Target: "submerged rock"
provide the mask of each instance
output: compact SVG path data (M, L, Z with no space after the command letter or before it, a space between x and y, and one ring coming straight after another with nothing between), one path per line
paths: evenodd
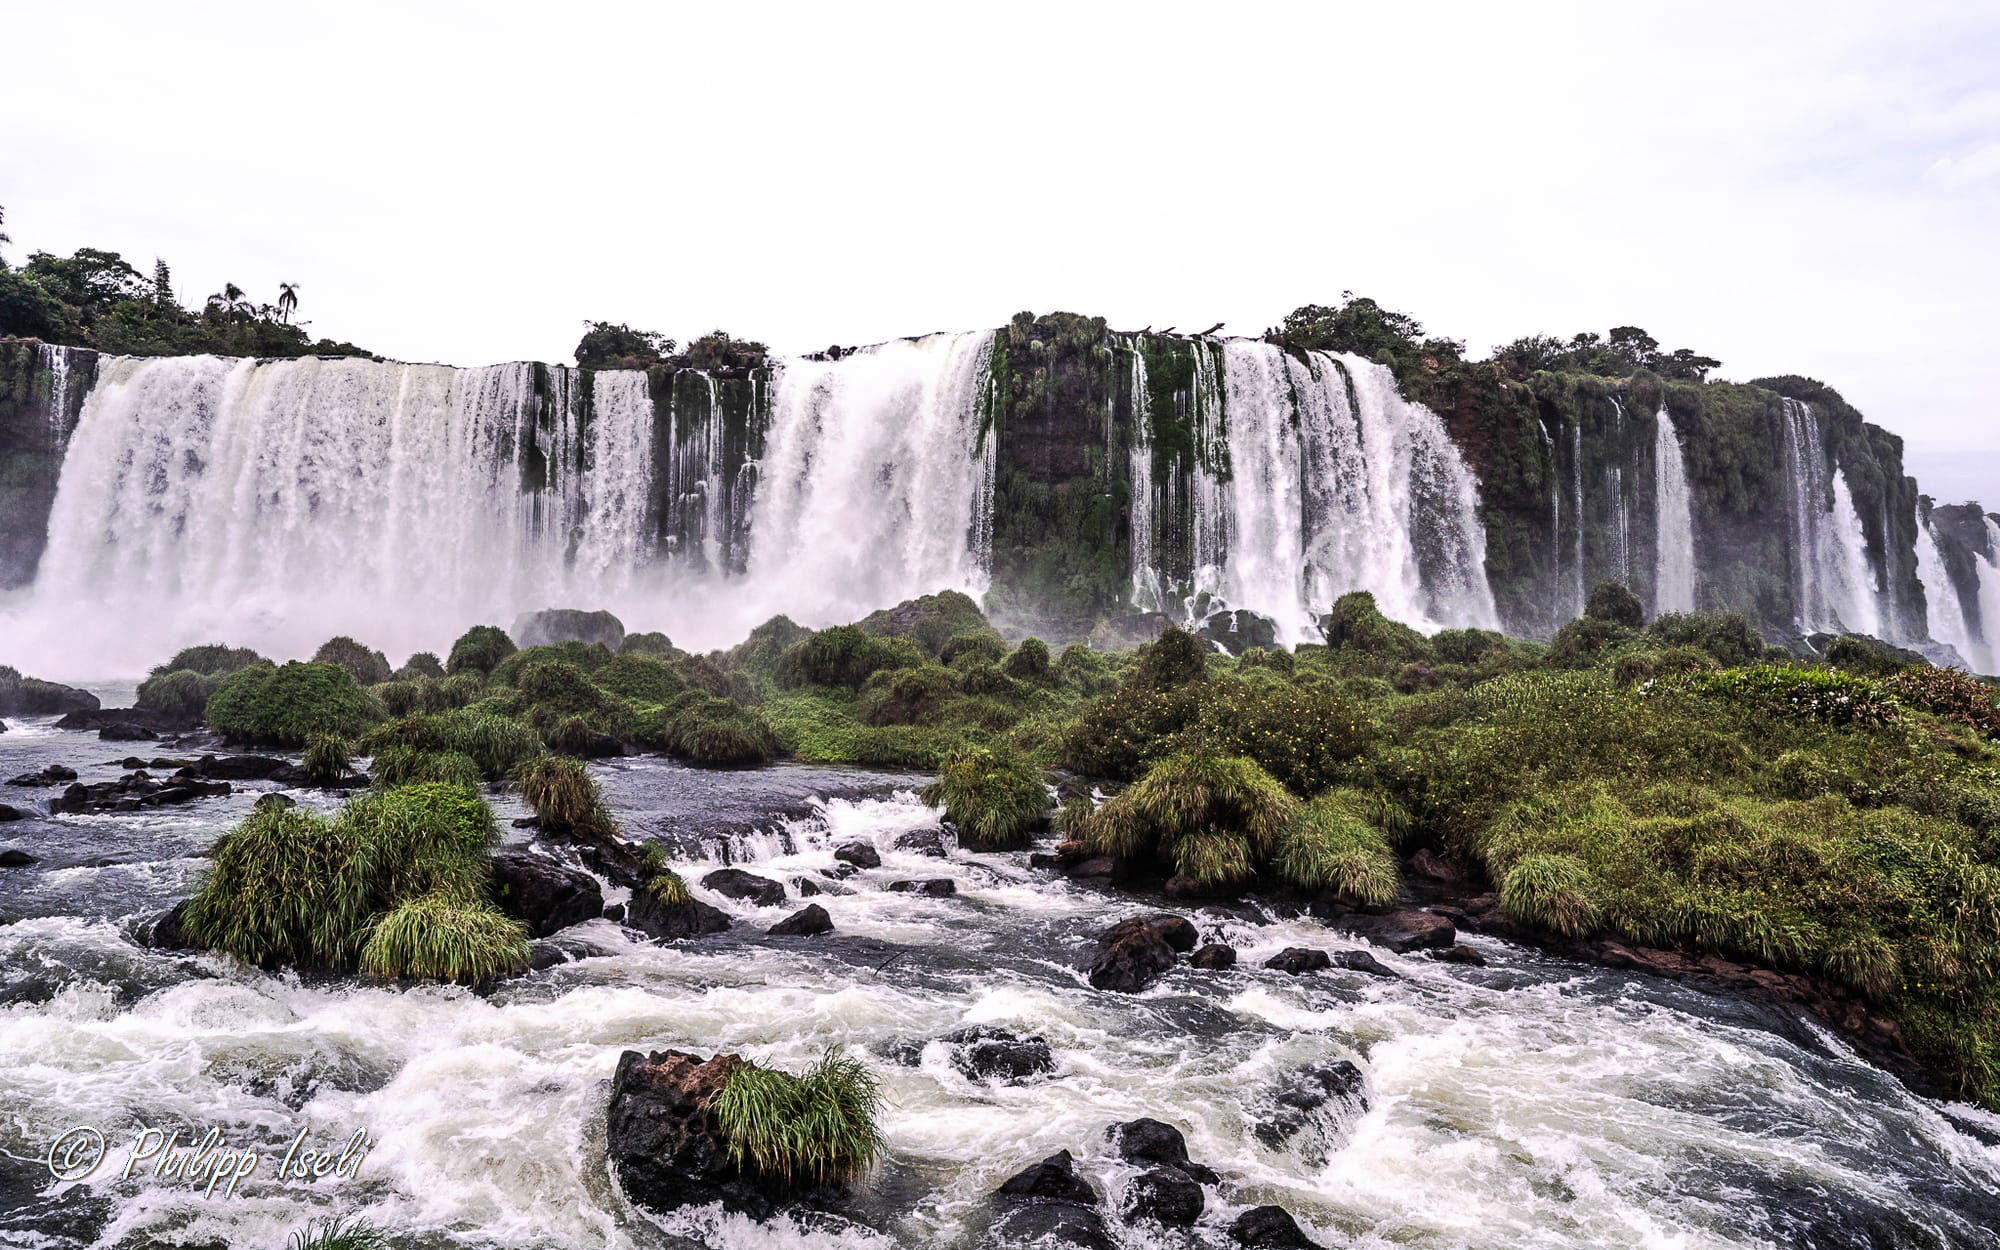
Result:
M1100 1197L1090 1183L1076 1173L1073 1157L1066 1149L1022 1171L1003 1183L994 1196L995 1212L982 1245L993 1250L1016 1250L1021 1247L1045 1247L1051 1250L1116 1250L1098 1208Z
M1318 949L1293 947L1284 950L1264 962L1264 967L1296 975L1328 969L1332 964L1332 960L1328 953Z
M25 819L30 815L28 811L0 802L0 823Z
M1220 1178L1210 1168L1190 1161L1184 1136L1178 1128L1157 1119L1144 1117L1110 1126L1109 1137L1113 1149L1128 1162L1158 1165L1174 1169L1199 1182L1213 1184Z
M1279 1080L1271 1093L1267 1110L1261 1112L1253 1125L1252 1134L1266 1146L1276 1149L1304 1129L1330 1104L1340 1102L1357 1114L1366 1110L1365 1077L1359 1068L1346 1059L1306 1065L1291 1071Z
M748 901L759 907L780 906L786 901L786 893L781 883L737 868L724 868L709 873L700 880L703 886L727 897Z
M525 923L532 938L545 938L569 926L600 917L604 908L602 888L592 875L566 866L547 857L524 851L502 851L492 855L492 874L489 890L494 903L506 914Z
M1099 1196L1092 1185L1076 1173L1074 1158L1070 1151L1063 1150L1017 1173L1002 1184L997 1192L1002 1197L1045 1200L1095 1206L1099 1203Z
M1250 1250L1321 1250L1318 1244L1307 1237L1289 1212L1279 1206L1267 1205L1252 1208L1240 1214L1230 1225L1229 1232L1234 1241Z
M226 782L214 782L176 776L163 783L141 770L117 781L91 784L72 783L48 805L51 814L69 813L88 814L134 811L189 802L199 798L229 795L233 788Z
M833 853L833 857L836 861L864 869L873 869L881 866L881 857L876 848L870 843L861 841L851 841L836 848Z
M35 773L23 773L10 778L7 784L22 787L47 787L75 781L79 776L74 769L60 765L50 765Z
M1189 962L1194 967L1210 970L1226 970L1234 967L1237 961L1237 952L1234 947L1223 943L1209 943L1196 950L1190 955Z
M1430 956L1433 960L1482 967L1487 964L1486 958L1474 948L1463 945L1455 945L1448 948L1433 950Z
M802 937L817 936L832 932L835 928L830 916L823 907L817 904L810 904L767 929L769 936L797 936Z
M1456 944L1457 932L1450 920L1427 911L1404 909L1381 915L1353 912L1335 913L1325 917L1330 924L1358 935L1399 954L1429 948L1448 948Z
M761 1219L775 1210L779 1199L747 1178L730 1162L727 1144L711 1105L741 1059L725 1054L707 1060L675 1050L643 1054L630 1050L621 1055L614 1075L606 1124L606 1150L613 1173L633 1203L664 1214L685 1206L716 1203Z
M976 1026L947 1034L943 1040L953 1048L952 1066L969 1079L1014 1084L1056 1071L1056 1060L1048 1043L1040 1037L1022 1037L1006 1030L984 1026Z
M27 866L37 862L37 858L27 852L14 848L8 848L0 851L0 867L10 868Z
M1135 917L1116 923L1101 936L1088 969L1089 983L1096 989L1135 994L1148 988L1175 965L1175 951L1151 922L1143 917Z
M112 741L135 741L156 740L159 736L157 732L150 728L128 722L117 722L100 727L97 734L101 740Z
M1205 1196L1200 1185L1182 1171L1169 1167L1159 1167L1143 1173L1129 1183L1121 1199L1120 1212L1125 1220L1146 1219L1174 1227L1190 1227L1197 1221L1205 1209Z
M1180 953L1192 951L1199 944L1199 934L1195 925L1184 917L1171 913L1158 913L1144 918L1173 950Z
M951 878L934 878L935 879L899 880L888 883L886 889L892 892L912 893L930 897L950 897L956 895L956 884Z
M1398 974L1367 951L1352 950L1337 952L1333 958L1333 964L1342 969L1384 978L1396 978Z
M948 854L942 830L919 830L899 835L892 844L892 850L944 859Z
M718 909L699 900L691 899L684 903L663 904L646 889L634 890L625 912L624 923L660 941L689 939L726 930L732 925L729 917Z
M139 944L157 949L193 949L184 932L183 921L191 900L183 899L142 927L136 936Z

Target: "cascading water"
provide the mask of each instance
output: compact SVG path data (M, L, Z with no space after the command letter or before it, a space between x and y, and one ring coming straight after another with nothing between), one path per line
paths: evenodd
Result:
M1878 635L1881 631L1881 606L1875 588L1881 582L1872 569L1861 524L1844 472L1831 469L1819 423L1809 404L1784 399L1783 437L1785 462L1791 485L1790 509L1795 606L1800 627L1806 631L1840 631Z
M1696 562L1691 499L1683 451L1668 408L1662 403L1656 417L1655 461L1656 541L1654 612L1692 612L1695 607Z
M1966 618L1960 596L1949 575L1930 518L1919 513L1916 525L1916 551L1918 575L1925 593L1929 637L1954 648L1966 665L1978 672L1993 672L1993 657L1983 641L1975 638Z
M1131 348L1132 362L1128 377L1131 396L1131 421L1129 458L1131 558L1131 593L1134 606L1145 612L1160 612L1165 605L1164 580L1158 561L1154 530L1157 516L1153 475L1153 437L1147 369L1143 350L1135 343Z
M1226 471L1213 453L1195 475L1196 550L1193 589L1199 602L1255 610L1275 617L1281 642L1312 640L1318 614L1346 591L1370 590L1386 614L1431 630L1447 624L1491 626L1497 618L1484 572L1484 535L1477 518L1476 483L1434 412L1403 400L1387 368L1349 356L1314 351L1299 357L1262 342L1231 340L1221 347L1221 437L1198 421L1197 445L1218 441L1226 451Z
M1585 536L1586 520L1583 479L1582 421L1579 415L1573 421L1571 433L1572 523L1574 527L1572 580L1573 584L1573 610L1568 614L1572 618L1581 617L1587 602L1585 556Z
M1609 497L1615 512L1612 518L1611 542L1613 549L1613 565L1618 571L1617 575L1620 582L1629 585L1632 580L1630 505L1625 486L1625 473L1623 465L1614 463L1607 468ZM1625 410L1622 401L1614 395L1611 400L1614 410L1612 446L1621 450L1626 447L1624 435Z
M1986 663L1981 671L1991 674L2000 674L2000 525L1988 515L1984 520L1987 539L1987 553L1975 556L1975 568L1978 578L1978 600L1980 615L1980 631L1984 639Z

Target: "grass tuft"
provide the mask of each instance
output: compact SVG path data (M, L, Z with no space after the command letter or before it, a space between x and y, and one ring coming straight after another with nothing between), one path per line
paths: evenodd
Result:
M731 1070L713 1107L733 1164L741 1170L799 1189L848 1183L866 1172L884 1148L877 1123L881 1098L878 1084L859 1061L848 1059L829 1049L812 1069L799 1077L745 1063Z
M391 910L375 927L359 958L363 972L389 979L430 979L475 984L503 975L524 971L529 965L529 945L526 928L484 901L434 892L409 899Z

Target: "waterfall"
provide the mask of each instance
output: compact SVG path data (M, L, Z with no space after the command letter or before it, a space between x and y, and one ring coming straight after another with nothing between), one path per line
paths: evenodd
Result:
M50 395L47 412L52 445L60 446L67 428L70 403L71 349L44 343L39 345L38 354L41 365L50 379Z
M1143 612L1159 612L1164 606L1163 576L1159 565L1155 533L1156 517L1153 477L1153 437L1146 361L1138 340L1130 346L1132 360L1129 376L1131 407L1129 466L1130 490L1131 596L1134 606Z
M1844 472L1831 470L1818 419L1808 404L1786 398L1782 425L1784 458L1790 482L1790 524L1793 540L1792 560L1796 617L1803 632L1846 632L1879 635L1881 628L1880 600L1874 588L1881 582L1872 569L1861 524Z
M1385 614L1429 630L1448 625L1492 625L1497 618L1484 572L1484 535L1477 518L1476 483L1436 414L1402 398L1388 369L1356 357L1317 352L1296 356L1259 341L1233 340L1222 344L1221 416L1226 475L1213 451L1195 473L1196 560L1193 588L1197 605L1246 608L1275 617L1281 641L1295 643L1316 637L1316 617L1348 590L1370 590ZM1215 435L1198 388L1197 444L1206 445Z
M2000 523L1996 523L1990 515L1984 519L1987 542L1987 552L1975 555L1975 569L1978 579L1978 600L1980 615L1980 631L1984 645L1984 663L1979 670L1989 674L2000 674Z
M1655 613L1694 611L1695 605L1696 558L1690 492L1682 448L1667 405L1663 401L1656 416L1655 463L1656 548Z
M1917 568L1927 604L1928 634L1933 639L1954 648L1967 666L1975 671L1993 672L1991 654L1973 635L1966 619L1962 602L1946 568L1930 518L1919 510L1916 528L1916 548Z
M1551 571L1550 630L1558 627L1562 622L1555 620L1556 604L1560 601L1563 577L1560 557L1561 507L1562 493L1558 484L1559 470L1556 445L1545 421L1538 418L1537 424L1540 432L1549 466L1550 530L1549 562Z
M1832 476L1831 542L1821 547L1828 561L1829 601L1837 619L1848 632L1884 637L1880 597L1876 591L1880 579L1873 573L1867 553L1864 532L1844 471L1837 470Z
M1582 421L1580 412L1575 418L1572 428L1572 522L1575 529L1573 547L1573 608L1569 615L1573 618L1581 617L1587 602L1585 559L1585 531L1586 525L1582 465Z
M817 625L849 620L913 596L950 587L979 596L988 584L987 554L995 440L984 430L994 333L980 332L892 342L846 355L838 361L785 361L774 375L765 455L758 468L746 575L723 603L746 628L777 610Z
M1610 497L1616 510L1613 520L1611 537L1614 548L1614 562L1620 583L1630 586L1632 569L1630 554L1630 508L1625 489L1625 477L1623 464L1614 462L1607 469ZM1612 445L1618 455L1625 455L1627 450L1624 434L1625 411L1620 397L1611 396L1614 413Z

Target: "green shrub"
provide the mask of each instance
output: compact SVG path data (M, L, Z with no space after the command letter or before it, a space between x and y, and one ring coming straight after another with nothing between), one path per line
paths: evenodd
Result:
M1388 837L1366 815L1381 808L1379 799L1352 791L1330 791L1301 806L1283 833L1274 865L1280 877L1294 886L1313 892L1334 891L1363 904L1384 904L1394 900L1399 888L1399 875Z
M1255 860L1248 839L1237 833L1204 830L1187 834L1175 840L1171 848L1172 869L1175 875L1185 879L1204 893L1229 891L1248 882L1255 872Z
M1632 640L1634 633L1628 627L1613 621L1587 616L1569 622L1560 628L1551 643L1549 658L1553 664L1564 667L1588 666L1611 654Z
M1638 596L1619 581L1603 581L1594 586L1587 597L1584 614L1586 618L1601 621L1635 630L1644 624L1644 607Z
M693 764L716 767L734 767L761 764L780 751L779 741L761 715L726 700L691 691L651 714L640 733L645 742Z
M772 678L778 670L782 656L795 645L810 636L811 632L783 615L771 618L753 629L745 641L727 653L728 663L763 678Z
M302 809L257 808L214 843L206 871L184 914L184 931L192 945L225 953L244 962L272 969L282 964L319 968L334 963L364 933L373 910L374 894L358 866L356 834L351 826Z
M351 745L347 740L336 735L314 734L307 739L302 758L302 766L314 786L331 787L351 772Z
M958 675L941 665L929 665L880 671L870 675L861 689L858 710L863 721L870 725L911 724L928 723L938 719L958 693Z
M945 591L901 603L894 608L875 612L858 623L858 628L867 633L905 638L930 655L937 656L954 636L991 629L984 615L970 597L958 591Z
M780 687L791 689L817 685L858 689L870 675L881 670L920 667L925 656L914 644L903 638L874 636L855 626L839 626L819 631L797 642L780 657L775 676Z
M1810 719L1838 725L1885 725L1898 719L1900 710L1893 696L1877 681L1819 668L1793 668L1766 665L1699 675L1690 679L1691 689L1714 698L1727 699L1779 715Z
M590 678L601 690L636 703L664 703L687 688L687 684L671 661L648 654L628 651L613 659Z
M1134 785L1096 809L1088 823L1084 840L1097 851L1127 862L1150 859L1159 864L1177 864L1175 845L1183 838L1202 833L1242 838L1254 863L1270 857L1299 805L1297 800L1251 759L1190 751L1170 756L1153 765Z
M1901 703L1947 720L1968 725L1987 738L2000 738L2000 704L1996 704L1994 686L1960 670L1933 667L1903 669L1885 679L1884 688Z
M209 699L206 713L209 726L228 740L300 748L313 734L331 734L355 739L384 717L382 710L345 669L330 664L290 662L279 668L260 662L221 679Z
M168 662L152 670L152 675L157 676L176 671L190 671L211 677L223 676L260 662L263 658L253 650L246 648L232 648L222 644L205 644L182 649Z
M1003 673L1018 681L1036 684L1047 684L1052 678L1052 664L1048 647L1041 639L1032 637L1024 640L1006 659L1002 666Z
M822 693L789 695L766 703L762 710L781 750L809 762L927 770L935 769L950 750L960 744L965 734L957 730L904 725L868 726L849 713L845 702Z
M1039 770L1011 750L968 747L956 751L945 760L936 779L924 787L919 796L926 805L944 808L945 816L957 826L962 839L974 847L987 850L1010 849L1024 844L1030 831L1044 818L1049 806L1048 792Z
M510 777L519 766L543 753L543 746L537 733L509 717L468 708L439 714L406 716L380 727L364 741L365 749L379 757L387 747L404 747L431 753L459 753L472 759L484 780L497 781Z
M404 746L386 746L372 758L371 779L376 787L387 789L428 782L456 786L478 792L484 779L478 765L467 755L454 751L433 751Z
M1020 690L1014 681L1005 675L998 666L988 662L966 664L959 673L958 684L961 692L971 696L990 696L1010 700L1019 696Z
M692 898L685 881L678 873L670 869L661 868L650 875L645 884L646 891L663 906L673 907L686 905ZM650 849L658 844L648 844Z
M1007 656L1006 642L994 629L983 628L976 631L955 635L945 642L938 652L938 662L943 665L961 669L978 664L997 665Z
M480 898L488 873L488 850L495 837L492 811L477 794L460 785L422 781L397 788L366 793L345 804L337 820L353 832L359 865L378 900L393 901L436 892L463 899Z
M1706 653L1725 668L1756 663L1764 657L1765 644L1746 618L1738 614L1664 613L1646 627L1646 637L1656 647L1691 647Z
M313 663L332 664L344 669L362 686L370 686L391 680L392 670L385 656L346 636L336 636L320 646L313 658Z
M360 955L360 968L371 975L391 979L430 979L473 984L527 970L531 957L526 927L503 914L487 901L430 893L401 902L376 924Z
M1600 922L1601 910L1595 900L1596 882L1588 868L1573 856L1540 853L1523 856L1506 871L1499 890L1501 908L1509 918L1569 937L1582 937L1594 930Z
M393 675L396 680L415 680L421 678L442 680L447 675L443 664L433 652L422 651L412 654L404 665Z
M202 719L216 679L191 669L179 669L153 675L138 686L135 705L139 708L189 721Z
M1441 631L1430 639L1430 644L1439 661L1450 664L1477 665L1491 661L1496 653L1507 656L1510 650L1505 636L1495 631L1468 628Z
M653 631L627 634L620 647L620 655L643 656L670 659L678 657L681 653L668 636L661 632Z
M566 832L589 836L615 833L616 825L605 808L597 784L579 760L562 756L542 756L523 764L515 779L523 799L534 812L542 828L551 832Z
M1320 620L1321 631L1329 647L1403 663L1433 661L1436 657L1429 642L1419 632L1404 624L1391 620L1381 613L1372 594L1365 591L1355 591L1341 596L1334 604L1331 612Z
M1155 641L1139 646L1137 665L1125 683L1153 690L1162 691L1205 680L1207 676L1207 661L1212 652L1208 645L1185 630L1169 626Z
M1055 666L1055 676L1064 685L1087 694L1095 694L1109 685L1114 679L1107 664L1102 656L1084 644L1074 642L1064 649Z
M526 704L526 721L548 742L561 724L574 718L580 719L593 730L624 740L634 736L634 713L629 704L597 687L585 671L564 660L536 657L523 664L514 676L515 685ZM517 655L517 659L546 649L535 648Z
M884 1148L877 1125L881 1095L875 1081L863 1065L829 1050L814 1067L800 1077L744 1063L733 1066L714 1102L714 1112L732 1163L742 1172L787 1187L806 1189L848 1183L866 1172Z
M451 675L466 673L490 674L506 659L516 653L517 647L505 630L495 626L473 626L453 644L446 663L446 672Z

